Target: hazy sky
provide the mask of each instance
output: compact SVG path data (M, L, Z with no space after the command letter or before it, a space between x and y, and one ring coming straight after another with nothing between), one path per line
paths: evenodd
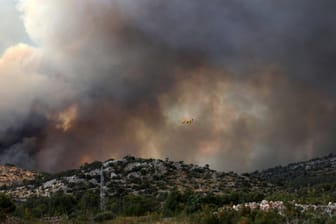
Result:
M22 21L20 18L20 13L17 11L16 6L16 1L12 0L0 0L0 18L1 16L0 25L0 53L2 54L5 49L20 42L29 42L29 38L25 31L25 29Z
M20 166L42 170L52 171L75 167L84 162L117 158L130 154L136 156L172 159L201 164L209 163L212 168L221 170L250 171L333 153L336 149L336 78L335 74L336 42L336 2L332 0L315 1L311 0L213 0L209 1L191 0L20 0L16 1L0 0L0 98L0 163L14 163ZM181 120L194 118L194 124L187 126L182 125Z

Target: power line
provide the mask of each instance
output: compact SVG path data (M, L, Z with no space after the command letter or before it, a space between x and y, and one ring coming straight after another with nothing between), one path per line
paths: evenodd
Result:
M103 211L105 210L105 199L104 184L104 179L103 166L101 167L100 178L100 210Z

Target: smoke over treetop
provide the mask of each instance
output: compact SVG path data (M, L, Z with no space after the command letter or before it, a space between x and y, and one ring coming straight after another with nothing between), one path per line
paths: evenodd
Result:
M21 0L18 4L27 33L35 43L35 47L22 44L8 48L0 60L1 109L0 150L1 162L17 162L26 157L27 164L19 164L45 170L57 170L77 166L83 162L97 159L101 160L131 154L135 156L169 158L188 162L209 163L216 169L245 171L333 152L336 108L333 76L334 66L330 59L335 53L335 29L332 25L335 20L331 1L324 1L318 4L308 1L218 1L204 2L200 1L104 0L93 1L89 0ZM181 126L181 120L195 118L191 126Z

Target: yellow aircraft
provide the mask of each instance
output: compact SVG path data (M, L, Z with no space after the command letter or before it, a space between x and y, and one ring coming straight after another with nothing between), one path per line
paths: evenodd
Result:
M193 117L191 120L183 120L181 123L184 125L191 125L194 121Z

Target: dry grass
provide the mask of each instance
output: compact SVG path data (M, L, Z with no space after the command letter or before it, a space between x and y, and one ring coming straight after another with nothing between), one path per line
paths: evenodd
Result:
M145 216L141 217L119 217L111 221L103 223L106 224L191 224L189 221L186 217L168 218L162 218L155 216Z
M151 216L131 217L118 217L112 220L103 222L100 224L194 224L188 217L184 216L177 217L171 218L163 218L158 215L149 215ZM55 222L51 221L39 220L33 220L27 221L29 220L21 220L17 219L16 222L6 222L9 224L77 224L94 223L91 221L84 221L66 220L62 220L64 221L59 220ZM10 219L13 220L15 219Z

